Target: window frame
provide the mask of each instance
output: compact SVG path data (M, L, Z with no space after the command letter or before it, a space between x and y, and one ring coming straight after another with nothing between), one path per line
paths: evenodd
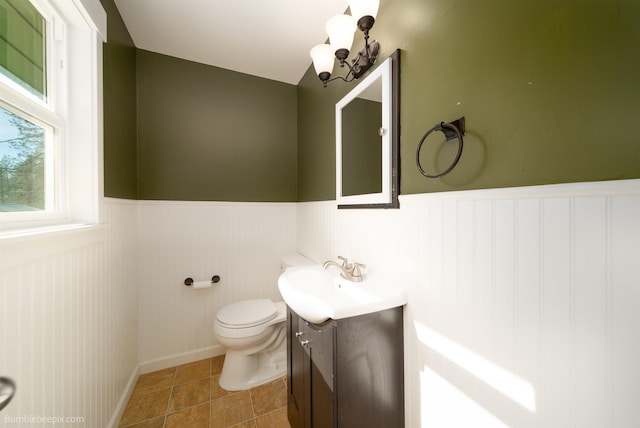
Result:
M45 210L4 213L0 213L0 239L4 232L13 232L17 230L42 226L99 223L103 201L102 132L102 44L106 39L106 14L99 0L73 0L66 2L51 0L28 0L45 19L46 85L47 93L44 99L40 99L28 90L4 75L0 75L0 99L2 107L40 126L44 125L53 130L47 143L53 147L53 153L46 153L53 165L54 185L49 184L54 195Z

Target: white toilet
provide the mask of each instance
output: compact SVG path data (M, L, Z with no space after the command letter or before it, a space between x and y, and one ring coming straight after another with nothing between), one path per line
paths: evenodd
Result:
M254 299L236 302L222 308L217 312L214 333L219 343L227 348L224 364L219 383L222 388L232 391L243 390L266 383L286 374L286 306L284 302L273 302L268 299ZM282 257L281 270L292 267L315 264L299 254L289 254Z

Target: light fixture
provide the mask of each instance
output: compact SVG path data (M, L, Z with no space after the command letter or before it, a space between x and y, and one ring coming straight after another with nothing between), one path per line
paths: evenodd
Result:
M369 31L374 25L379 5L379 0L348 0L349 7L352 15L337 15L329 19L326 25L326 29L330 44L320 44L313 47L310 52L316 72L325 87L329 81L339 79L349 82L362 76L375 62L379 49L379 43L375 40L369 43ZM352 44L356 27L364 33L365 46L349 63L347 59ZM339 76L331 79L335 57L340 61L340 67L348 66L349 70L345 77Z

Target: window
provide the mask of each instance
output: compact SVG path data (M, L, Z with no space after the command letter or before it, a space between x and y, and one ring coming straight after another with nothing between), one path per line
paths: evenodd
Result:
M21 96L19 102L0 104L0 213L13 213L38 211L53 212L57 211L55 186L56 178L52 173L55 169L54 160L54 137L61 131L48 122L48 117L42 117L35 108L38 104L43 107L60 122L58 115L47 100L47 46L54 46L46 40L48 25L43 15L29 1L19 0L0 0L0 74L6 91L12 90Z
M106 15L98 0L0 0L0 229L13 229L55 223L99 223L99 206L102 188L102 151L101 142L102 116L101 99L102 44L106 27Z
M53 128L45 124L39 125L29 120L25 119L22 115L0 107L0 155L0 212L12 212L35 211L41 210L50 211L54 208L53 200L55 193L52 188L55 181L52 172L53 168L52 153Z

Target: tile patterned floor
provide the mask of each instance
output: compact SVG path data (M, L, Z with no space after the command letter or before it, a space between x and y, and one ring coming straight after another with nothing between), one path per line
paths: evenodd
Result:
M222 389L218 383L224 360L224 355L142 375L138 380L119 425L120 428L245 428L289 428L286 407L286 378L281 378L246 391L232 392Z

